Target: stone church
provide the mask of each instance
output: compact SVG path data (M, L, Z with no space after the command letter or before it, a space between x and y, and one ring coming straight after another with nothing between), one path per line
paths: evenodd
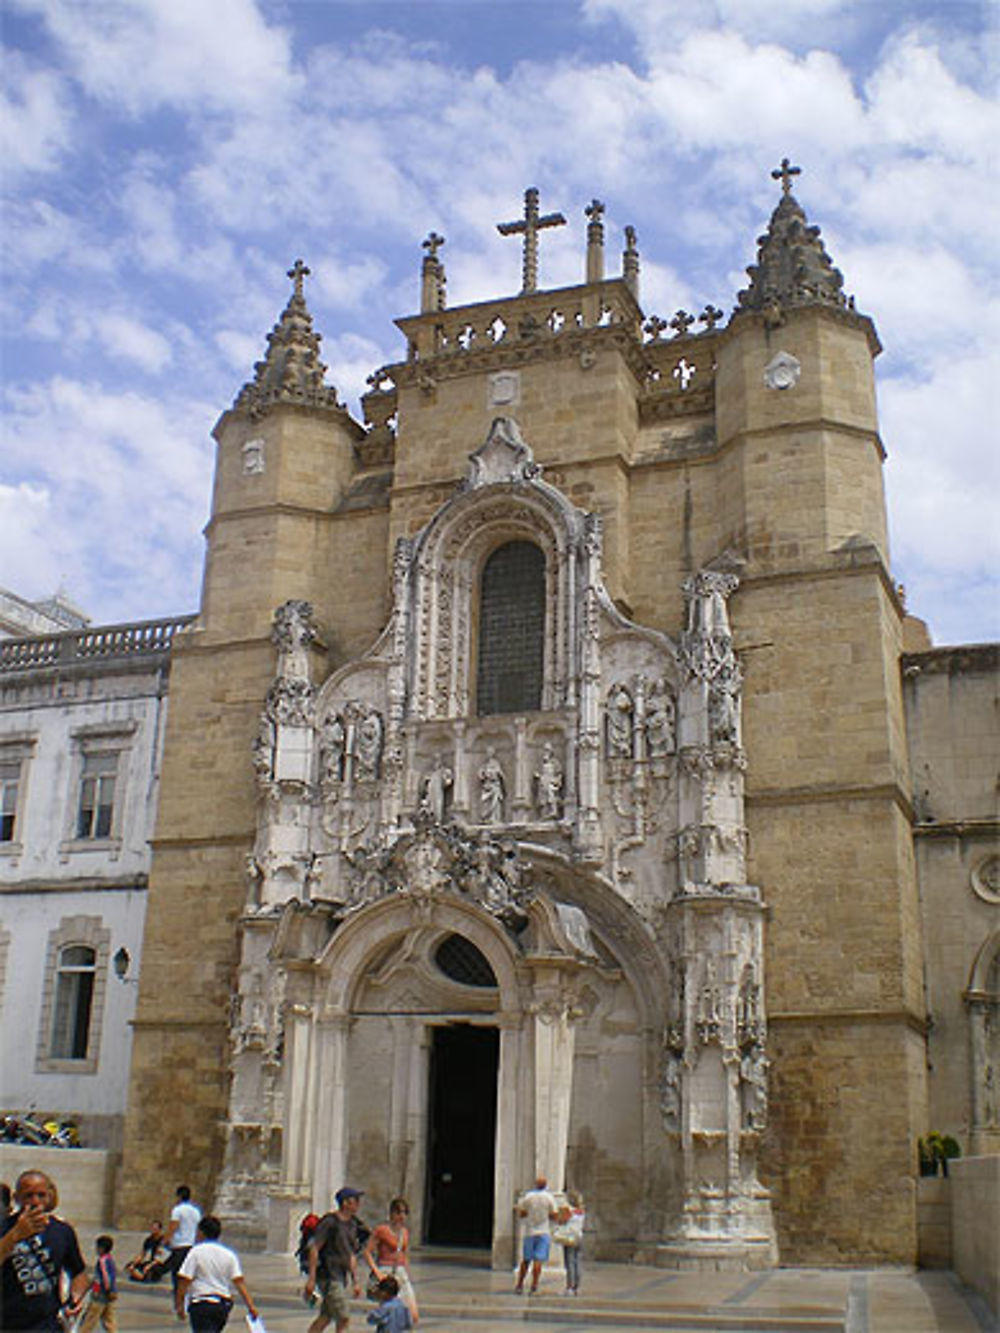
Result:
M379 1206L396 1192L409 1196L419 1243L485 1247L499 1267L513 1259L513 1201L538 1173L585 1194L595 1256L681 1266L761 1267L777 1262L912 1262L916 1252L916 1138L963 1114L971 1152L1000 1150L994 1073L1000 1024L1000 905L995 806L982 806L992 743L969 735L950 788L941 787L950 732L913 721L976 703L995 683L995 649L933 650L890 574L873 364L881 346L796 198L787 159L775 174L781 193L733 312L649 316L640 305L638 241L627 227L610 277L602 203L585 208L581 285L549 291L539 285L539 248L562 214L544 214L532 188L520 219L500 226L523 246L520 293L449 309L441 236L424 240L419 313L400 318L401 358L373 372L359 423L325 382L300 263L261 362L216 426L217 462L200 616L174 638L169 711L135 1035L119 1217L136 1224L184 1177L245 1242L285 1249L300 1217L349 1180ZM968 938L928 944L927 904ZM948 1078L935 1093L934 1030Z

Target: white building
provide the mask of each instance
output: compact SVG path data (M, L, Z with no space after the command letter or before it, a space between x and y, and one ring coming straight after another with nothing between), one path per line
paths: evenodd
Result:
M0 1109L75 1118L87 1145L117 1148L121 1139L145 912L151 837L156 806L172 637L185 618L112 627L84 628L28 638L4 638L0 646L0 1089Z

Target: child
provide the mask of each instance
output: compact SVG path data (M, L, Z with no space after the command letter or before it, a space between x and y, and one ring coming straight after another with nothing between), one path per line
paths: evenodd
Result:
M116 1333L117 1327L115 1303L118 1299L116 1265L111 1255L114 1240L106 1234L96 1238L97 1262L90 1290L90 1300L80 1326L80 1333L89 1333L100 1320L107 1333Z
M559 1222L556 1232L556 1239L562 1244L566 1279L565 1295L578 1296L580 1281L580 1265L585 1217L582 1195L574 1191L567 1191L568 1206L564 1206L560 1211Z
M409 1310L398 1295L399 1285L395 1277L386 1275L379 1283L377 1289L381 1304L368 1316L367 1322L375 1326L377 1333L406 1333L414 1328Z

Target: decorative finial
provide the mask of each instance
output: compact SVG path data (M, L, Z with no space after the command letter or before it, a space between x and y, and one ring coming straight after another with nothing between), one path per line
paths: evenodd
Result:
M660 336L669 326L667 321L656 315L652 315L646 321L643 327L644 332L648 335L651 341L659 340Z
M705 325L707 331L711 332L716 326L719 321L724 318L724 312L710 303L705 306L699 318L699 322Z
M669 327L675 330L677 336L687 336L690 328L696 321L695 317L682 310L678 310L669 322Z
M553 213L543 216L539 215L539 190L535 187L528 187L524 197L524 219L496 225L500 235L523 234L525 238L524 242L522 271L523 275L522 295L537 291L538 263L538 234L540 230L565 224L567 219L560 213Z
M792 178L803 173L800 167L791 165L789 157L783 157L779 168L772 170L771 175L773 179L781 181L783 194L786 195L791 193Z
M294 281L294 297L300 300L304 299L303 286L303 281L305 277L310 275L311 271L304 263L301 259L296 259L291 269L287 271L287 276Z
M584 209L585 214L592 224L599 224L602 220L605 209L603 202L595 198Z
M427 257L432 260L437 260L437 252L440 247L445 244L445 238L441 236L432 230L427 237L422 243L423 248L428 252Z

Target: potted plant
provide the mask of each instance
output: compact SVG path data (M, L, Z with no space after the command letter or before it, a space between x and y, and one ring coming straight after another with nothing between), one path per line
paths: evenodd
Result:
M948 1176L948 1161L961 1156L961 1146L953 1136L932 1131L926 1137L918 1139L918 1151L920 1172L921 1176L932 1176L940 1173L944 1176Z

